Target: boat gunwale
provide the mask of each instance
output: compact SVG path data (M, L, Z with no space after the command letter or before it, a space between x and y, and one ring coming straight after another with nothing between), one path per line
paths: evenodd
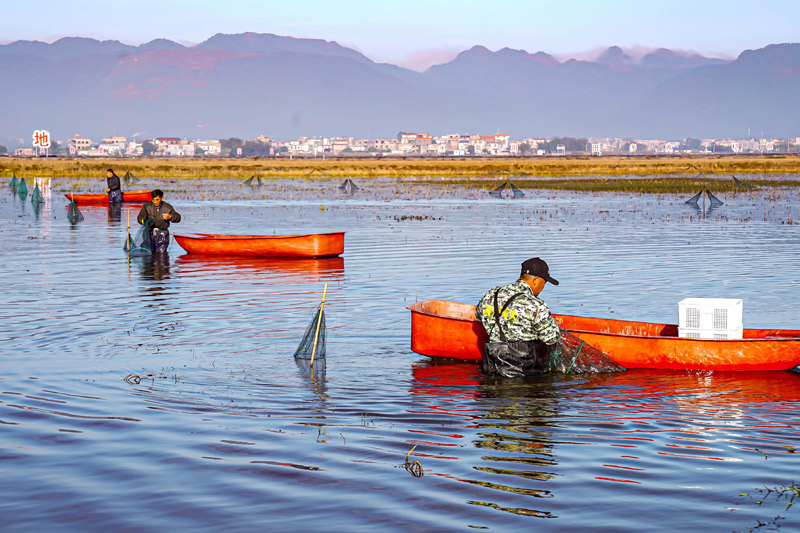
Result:
M781 337L756 337L737 339L700 339L684 337L627 334L592 330L569 329L570 332L619 337L646 339L660 339L684 342L711 342L716 343L753 342L800 342L800 330L787 330L790 331L798 331L797 335ZM433 317L466 322L481 322L476 318L467 318L443 315L415 308L415 305L431 301L435 301L465 305L472 305L459 302L453 302L445 300L425 300L405 306L411 312ZM581 317L576 318L610 321L632 324L648 324L677 327L675 324L659 324L646 322L594 317ZM742 331L761 331L780 330L776 328L749 328ZM561 316L576 316L574 315L566 315L554 314L555 319Z

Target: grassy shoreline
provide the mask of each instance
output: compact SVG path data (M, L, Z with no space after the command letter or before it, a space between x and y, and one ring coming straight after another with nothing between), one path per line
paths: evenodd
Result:
M800 187L800 155L778 156L742 156L726 155L694 157L674 156L506 158L441 159L363 158L294 159L234 158L124 158L73 159L59 158L0 158L0 177L36 177L105 179L105 169L111 167L121 176L128 171L138 177L180 179L244 179L255 175L267 180L293 178L324 179L349 177L364 179L383 177L408 179L437 186L491 187L508 178L514 179L520 188L561 189L592 191L686 192L705 187L715 192L735 188L730 175L748 175L747 182L763 187ZM773 176L783 174L779 180Z

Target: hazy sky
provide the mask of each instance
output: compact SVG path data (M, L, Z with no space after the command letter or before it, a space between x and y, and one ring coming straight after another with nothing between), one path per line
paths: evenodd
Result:
M200 43L216 33L253 32L333 40L360 51L374 60L416 66L448 60L460 51L480 43L493 51L505 47L552 53L564 59L616 45L629 49L661 47L695 51L707 56L735 57L745 49L760 48L769 44L800 41L800 0L773 0L764 3L751 0L617 0L611 1L589 0L401 0L285 0L281 1L231 0L4 0L0 6L0 44L22 39L50 42L69 35L118 40L134 46L161 37L187 44Z

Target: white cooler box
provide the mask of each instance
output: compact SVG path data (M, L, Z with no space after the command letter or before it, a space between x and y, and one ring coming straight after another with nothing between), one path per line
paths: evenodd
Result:
M703 339L742 339L743 329L743 299L705 298L687 298L679 301L679 337Z

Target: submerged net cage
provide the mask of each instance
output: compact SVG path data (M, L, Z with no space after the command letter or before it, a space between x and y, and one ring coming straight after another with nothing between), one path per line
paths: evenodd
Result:
M502 198L503 196L503 192L508 184L505 181L503 184L489 192L489 195L495 198Z
M73 224L80 222L84 220L83 216L79 210L77 204L72 200L69 205L67 215L68 220Z
M32 202L33 204L37 204L44 203L45 201L38 186L39 185L35 185L32 195Z
M723 202L709 191L706 188L705 192L709 199L711 203L710 204L711 207L717 207L725 204Z
M694 205L696 206L704 191L700 191L691 198L689 200L685 201L685 204Z
M360 188L348 177L339 187L339 189L347 194L351 195Z
M318 174L324 177L329 178L333 178L333 176L329 173L319 169L314 169L304 175L306 176L304 177L310 177L315 174Z
M506 187L508 187L511 192L511 196L515 199L524 197L525 195L523 191L514 185L509 181L505 181L503 184L489 192L490 196L497 198L503 198Z
M584 373L596 373L619 372L627 370L614 361L603 352L586 343L565 329L560 329L560 341L550 349L549 371L567 374Z
M9 183L9 187L13 194L14 192L15 194L18 184L18 180L14 173L14 175Z
M244 185L261 187L262 183L261 178L254 175L250 178L244 181Z
M21 197L26 197L28 193L28 189L24 178L21 178L18 183L17 188L17 194Z
M131 257L139 257L148 256L153 253L153 247L151 233L149 228L145 226L142 226L133 238L128 232L123 248Z
M300 343L294 354L295 359L311 360L313 355L313 359L324 359L326 355L326 331L323 303L314 308L312 319L307 327Z

